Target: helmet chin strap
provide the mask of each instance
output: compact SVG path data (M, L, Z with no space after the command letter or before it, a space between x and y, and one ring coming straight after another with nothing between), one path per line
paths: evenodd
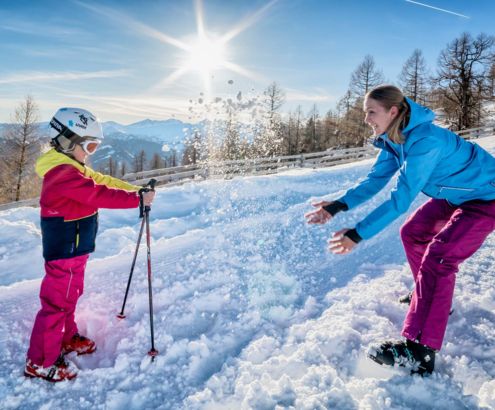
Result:
M51 144L56 150L65 154L69 154L72 153L75 148L76 143L69 140L69 139L62 135L60 135L52 139Z
M75 133L55 118L51 119L50 126L55 129L59 133L51 140L53 146L59 151L65 154L69 154L72 153L77 143L81 138L78 134Z

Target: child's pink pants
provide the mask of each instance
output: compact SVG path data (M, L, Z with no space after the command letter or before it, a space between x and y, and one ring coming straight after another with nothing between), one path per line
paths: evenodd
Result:
M46 274L42 281L40 293L41 308L36 317L31 336L27 357L36 364L45 367L53 365L61 353L62 343L70 340L74 334L78 332L77 326L74 320L75 309L78 299L83 293L84 273L89 254L66 259L60 259L45 262L45 270Z

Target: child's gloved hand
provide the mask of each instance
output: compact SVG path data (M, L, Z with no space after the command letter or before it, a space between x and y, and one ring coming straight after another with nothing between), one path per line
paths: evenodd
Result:
M150 179L150 181L139 190L138 193L140 197L140 217L143 217L144 207L150 207L155 195L155 193L154 189L157 181L154 179Z
M153 191L149 190L142 193L142 197L143 205L146 206L150 206L153 201L155 195L155 191Z

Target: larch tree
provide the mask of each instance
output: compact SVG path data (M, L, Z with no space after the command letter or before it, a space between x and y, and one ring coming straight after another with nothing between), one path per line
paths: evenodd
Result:
M364 97L366 93L379 84L383 83L384 79L382 72L376 68L376 65L374 59L371 55L366 55L363 61L358 66L352 74L349 89L351 91L352 97L356 100Z
M421 50L415 49L410 57L406 61L399 76L399 84L404 94L412 100L421 104L425 104L428 91L428 77L426 63Z
M155 152L152 157L149 164L149 169L152 170L161 169L165 167L164 161L162 157L157 153Z
M275 81L267 87L263 93L262 102L262 106L266 116L264 125L260 136L256 139L255 150L259 152L263 156L273 156L281 153L283 142L283 138L281 134L281 118L279 110L283 105L285 101L285 93Z
M41 182L34 175L34 163L36 158L41 152L42 144L40 137L40 129L38 124L39 114L38 107L32 96L27 96L23 102L14 110L13 122L7 128L4 134L3 143L4 147L2 156L4 156L0 186L4 200L9 200L18 201L25 198L36 196L39 192Z
M135 173L144 171L144 167L146 162L146 154L144 150L141 150L134 158L134 168L133 170Z
M338 103L339 119L339 124L340 144L347 146L364 146L367 140L367 130L363 118L363 104L364 96L373 88L384 82L384 77L381 71L376 66L374 59L371 55L366 55L364 59L352 73L348 91Z
M435 85L442 98L443 105L448 118L455 129L459 130L471 128L478 125L483 117L481 108L484 101L489 100L489 75L494 56L493 50L495 42L494 37L481 33L475 39L468 33L464 33L454 40L441 52L438 62L438 72L434 79Z

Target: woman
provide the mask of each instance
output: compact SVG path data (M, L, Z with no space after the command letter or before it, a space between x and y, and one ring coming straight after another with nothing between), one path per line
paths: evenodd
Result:
M434 115L432 111L404 97L399 89L390 85L382 85L369 92L364 99L365 122L372 127L374 138L373 144L381 150L375 163L366 178L335 201L314 203L317 209L305 215L309 224L325 224L338 212L352 209L368 200L382 189L394 175L398 174L396 185L387 200L351 229L344 229L334 234L329 247L334 254L347 254L360 242L375 235L408 209L420 191L432 198L414 212L403 225L400 233L415 283L402 331L405 341L388 342L372 347L368 353L370 358L381 364L412 367L412 373L431 373L434 368L435 352L441 348L450 312L456 275L460 263L472 255L495 228L495 158L477 145L464 140L448 130L433 124Z

